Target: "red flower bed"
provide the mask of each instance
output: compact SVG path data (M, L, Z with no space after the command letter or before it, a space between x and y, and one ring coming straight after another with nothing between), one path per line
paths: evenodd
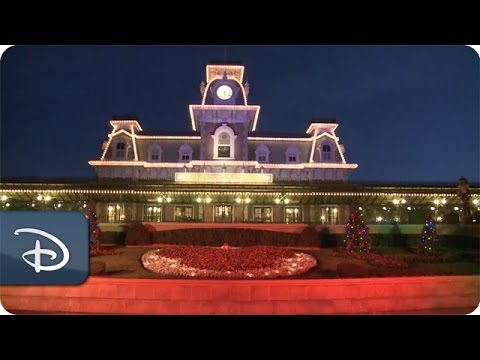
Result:
M225 245L219 248L198 246L176 246L148 251L142 257L142 263L147 269L158 273L185 276L226 277L245 277L249 278L256 277L268 278L282 276L287 276L305 272L316 265L316 260L312 256L302 253L297 253L287 249L279 247L258 246L239 248L232 248Z

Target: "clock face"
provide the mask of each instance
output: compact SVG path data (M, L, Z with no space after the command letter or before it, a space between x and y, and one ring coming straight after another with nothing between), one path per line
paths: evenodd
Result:
M226 100L230 99L233 93L232 89L230 86L226 85L221 85L217 90L217 96L222 100Z

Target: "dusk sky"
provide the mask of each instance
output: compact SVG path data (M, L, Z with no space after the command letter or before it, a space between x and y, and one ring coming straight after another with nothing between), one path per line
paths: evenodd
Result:
M245 77L250 83L249 103L261 106L257 133L275 132L303 134L312 118L336 118L339 126L336 132L346 149L346 161L360 165L352 174L349 182L444 182L455 183L461 175L473 182L480 182L479 57L472 48L461 46L227 46L226 60L241 62L245 67ZM225 46L16 46L3 53L1 64L1 178L95 178L95 172L86 162L100 159L102 143L111 131L109 121L113 115L132 114L137 116L145 132L188 133L191 129L187 105L201 103L199 84L205 77L205 67L209 61L224 60Z

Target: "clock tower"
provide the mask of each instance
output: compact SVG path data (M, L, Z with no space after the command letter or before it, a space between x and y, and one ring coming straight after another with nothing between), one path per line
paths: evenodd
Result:
M249 105L247 100L249 89L248 83L243 83L244 67L240 65L222 64L209 64L206 68L206 85L203 81L200 88L202 97L201 105L190 105L189 108L192 127L194 131L200 132L201 139L200 152L200 160L248 160L248 137L256 128L260 107L256 105Z

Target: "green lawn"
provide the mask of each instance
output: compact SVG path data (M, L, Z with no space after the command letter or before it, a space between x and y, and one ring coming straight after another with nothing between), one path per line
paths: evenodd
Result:
M319 265L307 273L287 278L306 279L333 278L378 277L413 276L442 275L476 275L480 274L480 266L478 262L470 261L461 257L460 253L455 258L459 261L442 263L412 263L408 269L390 269L373 266L362 260L349 259L333 256L333 249L311 249L291 248L315 256ZM101 261L106 263L106 273L101 276L106 276L122 278L140 278L151 279L158 278L169 279L178 277L162 275L150 272L144 269L140 260L141 256L146 252L152 249L152 247L117 247L116 250L120 251L120 255L97 256L90 259L93 261ZM396 248L376 248L375 251L391 255L408 255L407 249ZM337 266L342 263L358 264L341 276L338 275ZM347 266L349 269L353 266Z

